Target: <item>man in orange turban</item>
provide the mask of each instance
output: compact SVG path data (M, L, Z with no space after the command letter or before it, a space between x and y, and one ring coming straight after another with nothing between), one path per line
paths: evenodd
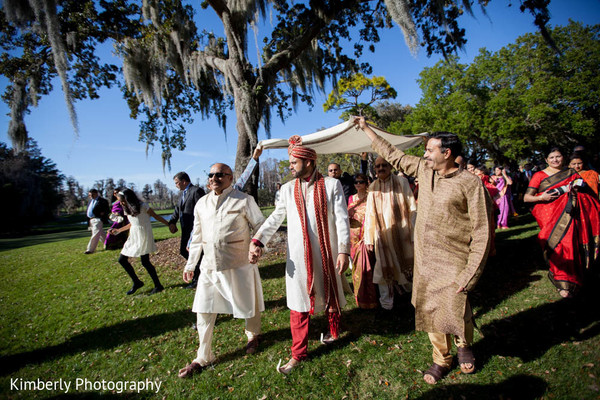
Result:
M280 198L275 209L255 235L253 241L250 245L249 262L256 263L262 254L262 248L271 238L286 217L288 226L288 257L286 265L286 284L287 304L290 309L290 321L292 336L292 357L288 363L281 367L277 367L279 372L287 374L302 361L307 359L309 316L317 312L325 311L328 318L330 332L322 337L322 342L327 344L337 339L339 335L340 310L346 303L342 288L341 275L348 267L350 247L349 222L343 190L339 180L321 175L316 168L317 155L314 150L303 145L300 136L293 136L289 141L290 145L288 149L290 166L294 180L283 185L280 190Z

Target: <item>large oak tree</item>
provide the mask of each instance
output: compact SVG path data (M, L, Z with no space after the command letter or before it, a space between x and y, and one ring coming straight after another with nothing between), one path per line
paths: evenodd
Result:
M235 109L237 135L236 171L240 172L245 166L257 141L257 133L261 122L268 134L272 113L284 120L301 100L311 105L313 90L323 90L328 79L334 86L338 78L358 72L371 73L368 64L359 61L365 47L373 52L381 29L391 27L393 19L400 27L411 50L423 46L429 56L435 52L448 56L465 44L465 31L459 26L458 19L474 5L486 6L489 0L387 0L377 1L355 0L330 0L297 2L282 0L207 0L190 4L181 0L145 0L136 2L121 0L4 0L0 44L7 52L0 59L0 73L8 77L12 84L2 96L11 108L10 136L16 147L22 146L27 136L23 116L40 97L51 90L51 78L59 75L75 129L77 125L73 102L81 98L97 96L97 88L118 82L118 66L104 64L97 56L98 44L111 40L123 60L124 92L134 117L142 117L140 139L150 145L158 141L162 146L164 162L168 164L172 148L185 149L185 122L189 123L197 111L204 117L216 116L224 128L227 109ZM542 31L549 18L547 8L549 0L520 0L520 10L531 12ZM197 28L195 21L205 21L216 17L223 29L221 34ZM255 53L249 45L252 37L257 43Z

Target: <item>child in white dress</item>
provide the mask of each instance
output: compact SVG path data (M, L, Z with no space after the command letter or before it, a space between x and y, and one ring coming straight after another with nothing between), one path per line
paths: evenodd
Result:
M135 193L131 189L126 189L116 195L121 203L128 218L129 224L118 229L111 229L110 233L115 235L124 231L130 230L129 236L122 249L118 261L129 275L133 282L133 286L126 294L131 295L144 285L144 284L137 276L132 266L127 259L130 257L140 257L142 264L149 274L153 281L155 286L151 293L152 294L165 290L160 282L155 268L151 263L149 257L150 253L156 252L157 248L155 244L151 225L150 216L168 226L168 221L154 212L146 203L141 202Z

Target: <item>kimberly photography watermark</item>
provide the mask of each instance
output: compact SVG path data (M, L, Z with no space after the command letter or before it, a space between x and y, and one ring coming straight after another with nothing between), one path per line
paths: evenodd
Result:
M92 380L85 378L77 378L74 380L66 380L61 378L57 380L43 380L41 379L29 380L21 378L11 378L10 383L10 387L11 391L59 391L64 393L75 392L88 392L92 391L101 392L114 392L118 393L129 392L150 392L159 393L162 383L160 380L152 380L148 379L140 381L128 380Z

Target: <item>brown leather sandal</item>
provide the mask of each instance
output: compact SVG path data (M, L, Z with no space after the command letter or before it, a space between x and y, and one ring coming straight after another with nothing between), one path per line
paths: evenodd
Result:
M465 347L458 347L457 351L458 361L460 368L462 373L467 374L471 374L475 372L475 358L472 350L470 346ZM466 364L471 364L471 367L466 367Z
M427 382L427 380L424 381L429 384L435 384L449 373L450 369L451 368L445 367L444 367L435 363L430 366L430 368L423 374L424 376L429 375L434 379L434 383Z
M252 340L248 341L246 347L246 354L250 354L249 355L256 353L256 352L258 348L260 336L255 336Z
M201 366L200 364L196 362L191 362L193 363L187 365L183 368L179 370L178 375L179 378L189 378L196 373L200 373L205 367Z

